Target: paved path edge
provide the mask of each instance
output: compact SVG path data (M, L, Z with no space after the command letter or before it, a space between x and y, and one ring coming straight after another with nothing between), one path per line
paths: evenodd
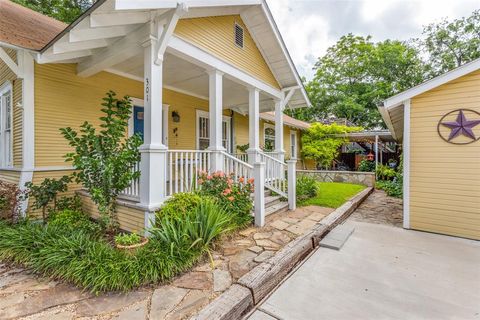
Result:
M268 260L260 264L242 277L226 291L201 310L198 314L192 317L191 320L224 320L239 319L247 314L267 296L288 274L297 265L307 257L314 249L318 247L321 239L327 235L329 231L345 221L374 190L372 187L368 187L351 198L344 204L315 225L311 231L304 235L292 241Z

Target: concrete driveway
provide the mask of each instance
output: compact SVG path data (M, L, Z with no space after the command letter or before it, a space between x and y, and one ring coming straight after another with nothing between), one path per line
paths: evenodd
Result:
M399 319L403 320L422 319L480 319L480 242L408 230L384 225L349 221L356 229L340 251L322 248L317 251L255 311L249 320L262 320L355 319Z

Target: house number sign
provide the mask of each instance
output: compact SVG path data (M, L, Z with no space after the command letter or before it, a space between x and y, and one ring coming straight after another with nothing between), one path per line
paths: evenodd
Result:
M452 144L463 145L469 144L480 140L480 134L475 134L474 128L480 125L480 113L476 111L468 109L457 109L446 114L441 118L437 126L437 130L440 137L447 142ZM468 138L459 140L458 138L462 136ZM456 117L454 121L451 121L452 117ZM449 130L442 130L442 128L446 128ZM466 115L467 112L468 118Z

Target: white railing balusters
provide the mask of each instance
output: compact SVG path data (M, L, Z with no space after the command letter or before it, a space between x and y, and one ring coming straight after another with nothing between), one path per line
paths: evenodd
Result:
M265 187L287 198L288 197L287 188L286 178L287 164L284 163L268 154L262 152L260 155L260 161L265 163Z

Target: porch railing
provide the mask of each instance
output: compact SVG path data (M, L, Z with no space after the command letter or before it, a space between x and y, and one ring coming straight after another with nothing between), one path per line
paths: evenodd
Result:
M197 176L199 171L203 171L210 172L211 164L211 151L205 150L168 150L167 171L167 197L179 192L188 192L193 190L198 187L198 181Z
M132 181L131 185L122 192L121 195L122 196L126 198L131 200L138 201L140 196L140 179L138 178ZM140 171L140 162L139 162L135 164L135 165L132 169L133 172Z
M260 153L260 161L265 163L265 187L273 191L286 198L288 198L287 186L288 186L286 173L288 169L287 164L265 153Z
M242 177L248 179L253 177L253 166L242 160L234 156L227 153L223 152L224 160L224 171L228 174L233 174L235 181Z

